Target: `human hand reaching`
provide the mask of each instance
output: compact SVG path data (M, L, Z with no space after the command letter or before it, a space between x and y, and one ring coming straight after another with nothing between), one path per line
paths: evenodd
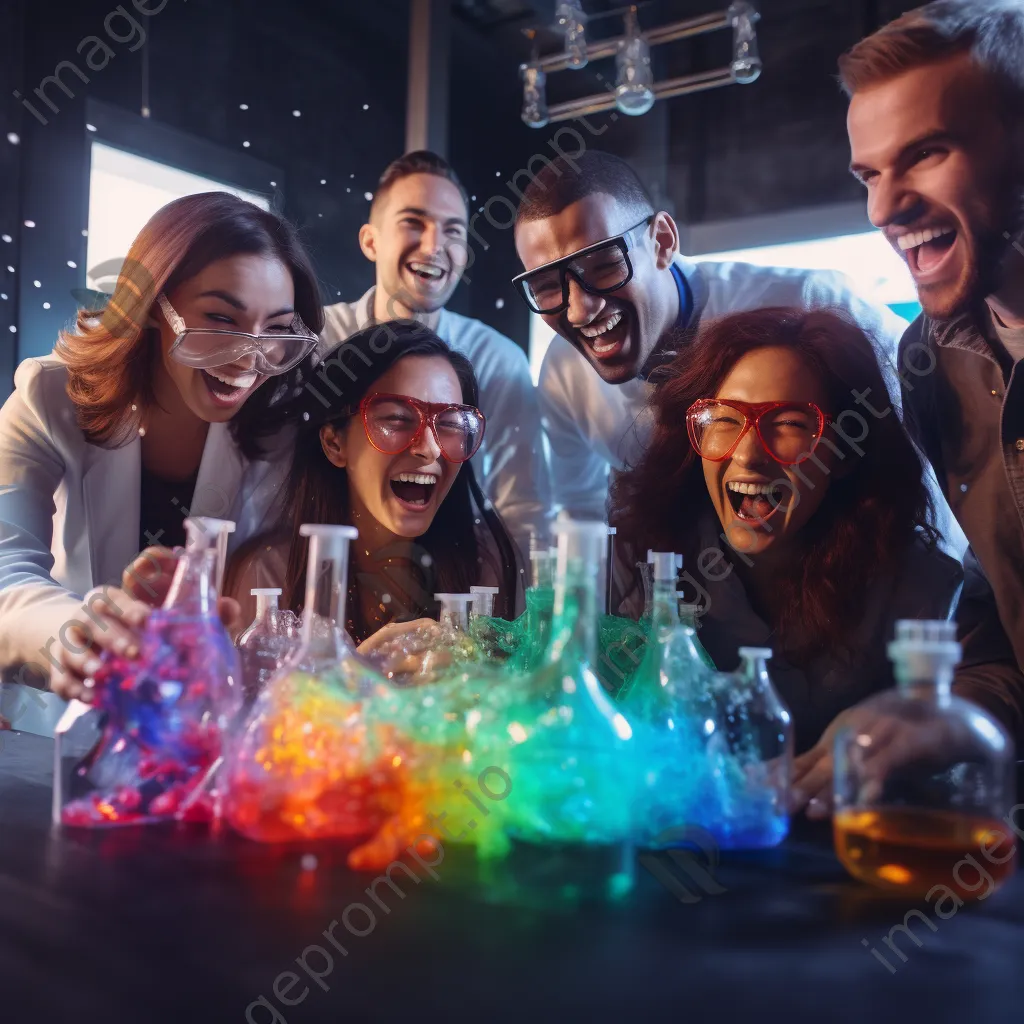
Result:
M77 699L92 704L94 697L93 677L101 667L100 657L105 651L131 658L138 656L141 632L150 612L161 605L167 596L179 557L170 548L147 548L124 570L121 587L95 587L85 597L82 619L86 622L74 621L64 632L66 638L58 653L58 666L51 667L50 688L65 700ZM243 628L238 602L230 598L219 598L218 614L232 638Z
M868 705L852 707L840 713L827 728L815 746L794 760L790 799L791 814L806 808L808 819L823 819L833 813L834 771L833 754L835 737L846 726L854 732L853 740L859 752L859 773L863 782L870 784L873 779L879 787L890 772L901 765L931 759L947 761L961 739L950 719L935 717L913 720L883 709Z

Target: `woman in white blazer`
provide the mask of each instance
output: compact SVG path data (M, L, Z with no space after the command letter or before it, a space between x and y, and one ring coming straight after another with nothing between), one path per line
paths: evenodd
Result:
M0 410L0 672L23 681L43 675L61 696L89 698L83 682L98 666L96 656L105 648L130 649L144 610L119 589L124 569L141 549L182 543L185 516L207 515L236 521L232 547L270 524L290 461L293 435L285 409L309 368L324 319L315 274L293 228L282 219L234 196L218 192L184 197L159 210L134 241L105 312L81 312L74 327L62 333L51 356L24 361L15 373L15 391Z

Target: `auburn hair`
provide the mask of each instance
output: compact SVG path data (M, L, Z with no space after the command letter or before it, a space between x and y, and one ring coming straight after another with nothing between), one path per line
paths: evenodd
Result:
M181 197L158 210L135 238L122 265L113 294L103 310L79 310L74 328L61 332L54 350L68 368L67 392L76 409L78 425L90 443L105 447L119 447L134 438L146 408L155 405L154 370L161 355L158 329L150 325L152 315L162 316L155 304L158 294L170 292L217 260L239 254L259 254L280 260L290 270L294 283L296 311L308 328L319 333L324 325L323 311L315 272L294 228L280 217L226 192L210 192ZM229 424L234 439L247 458L259 455L259 439L280 426L269 410L312 365L311 359L283 381L266 382L246 402Z
M851 468L845 475L834 474L820 506L798 535L800 554L778 579L777 628L784 650L798 661L822 648L848 654L851 636L863 618L863 602L871 581L895 569L918 535L933 546L939 534L928 523L930 504L921 459L889 403L889 394L870 338L841 311L768 308L730 315L704 325L695 340L670 364L650 400L656 423L645 453L635 467L619 475L612 489L610 522L633 550L680 551L690 563L697 557L699 521L707 515L718 522L704 479L702 464L687 435L687 411L696 400L714 397L737 362L749 353L768 346L793 349L823 383L833 423L846 409L870 422L864 439L856 439L862 455L838 447L842 435L827 428L822 443L840 451ZM857 410L856 395L868 401L878 415Z
M861 41L839 59L839 81L848 97L862 89L891 79L909 70L945 60L958 54L969 53L978 67L991 77L997 89L1003 110L1011 122L1019 122L1024 104L1024 66L1020 63L1024 49L1024 5L1018 0L937 0L907 12Z

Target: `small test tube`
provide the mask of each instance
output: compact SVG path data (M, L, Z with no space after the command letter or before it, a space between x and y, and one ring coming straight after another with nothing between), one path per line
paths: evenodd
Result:
M479 616L493 617L493 606L494 600L499 591L498 587L487 587L471 586L472 601L471 618Z
M648 564L653 565L653 581L676 581L679 569L683 566L683 559L681 554L648 550L647 555Z
M440 624L465 633L468 629L468 610L475 597L472 593L458 594L439 593L434 595L434 599L441 603L441 609Z

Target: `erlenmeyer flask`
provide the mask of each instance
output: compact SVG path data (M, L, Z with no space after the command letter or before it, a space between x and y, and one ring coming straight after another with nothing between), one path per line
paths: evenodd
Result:
M310 539L301 645L257 699L226 763L225 815L234 829L255 840L270 842L329 837L355 839L371 835L398 806L397 781L388 753L390 738L367 729L363 703L377 685L386 685L384 679L352 649L343 628L348 572L348 546L358 533L352 526L301 525L300 534Z
M677 573L683 562L680 554L649 552L649 562L653 567L651 615L642 661L621 693L618 701L634 730L636 748L637 800L634 818L638 845L650 848L666 848L687 841L687 828L695 824L696 809L707 777L701 711L706 702L711 673L702 662L694 643L694 631L680 621L676 591Z
M55 774L55 813L65 825L97 826L138 823L173 818L198 792L221 757L223 738L240 709L242 699L238 655L217 613L218 541L233 524L215 520L186 519L187 541L162 608L151 613L142 631L139 657L132 659L105 653L96 678L97 707L105 717L101 741L73 772L66 786L60 763Z
M506 707L498 708L495 719L505 732L507 772L515 788L505 805L512 850L500 870L526 898L572 903L622 898L634 884L634 851L631 833L631 811L634 794L628 763L632 754L631 727L606 696L593 667L598 657L598 600L603 598L607 528L602 522L557 522L558 554L550 660L537 674L523 681Z

